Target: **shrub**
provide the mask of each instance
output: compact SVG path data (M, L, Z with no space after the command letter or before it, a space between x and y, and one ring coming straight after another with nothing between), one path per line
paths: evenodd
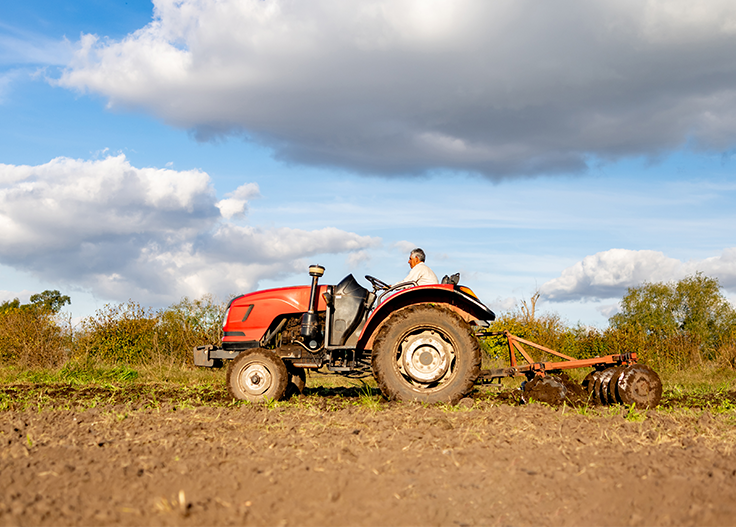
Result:
M164 310L154 311L132 301L125 304L107 305L93 316L84 320L75 340L76 357L109 364L142 365L153 364L190 364L192 360L191 351L195 346L220 343L221 337L221 322L225 307L210 296L206 296L201 299L193 300L186 298Z
M209 344L216 345L220 343L222 336L222 320L224 313L224 306L216 301L212 296L208 295L194 301L186 297L179 302L160 313L157 329L157 350L160 357L167 357L173 361L186 364L192 361L192 349L197 346Z
M68 331L64 330L56 314L32 310L13 309L4 311L0 316L0 361L5 364L12 364L24 367L55 367L64 363L69 357L69 344Z
M84 319L81 324L81 329L76 338L75 349L77 356L100 361L110 364L142 364L151 360L154 355L155 330L158 322L158 315L149 309L145 309L133 301L124 304L112 305L108 304L96 312L95 316Z
M59 312L64 305L70 303L69 297L62 295L57 290L51 291L47 290L42 293L32 295L30 304L21 304L18 298L0 304L0 360L5 364L12 364L24 367L55 367L64 363L69 357L70 335L68 323L64 322Z

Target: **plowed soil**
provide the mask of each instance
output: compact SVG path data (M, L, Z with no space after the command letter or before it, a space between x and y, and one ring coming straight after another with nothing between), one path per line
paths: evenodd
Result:
M40 389L43 407L9 408L0 412L0 525L541 525L736 525L736 419L725 398L720 409L667 407L634 413L622 407L573 408L519 403L513 396L481 393L455 407L392 403L356 391L312 392L287 404L265 406L231 405L221 391L199 393L200 404L177 404L176 389L44 387L25 385L1 389L5 397Z

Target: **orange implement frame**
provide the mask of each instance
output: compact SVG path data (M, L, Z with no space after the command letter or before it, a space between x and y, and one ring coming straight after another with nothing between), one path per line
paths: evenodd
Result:
M563 370L588 367L599 368L604 368L616 365L626 365L635 363L637 359L637 353L625 353L587 359L576 359L514 335L507 331L499 332L490 332L483 331L475 333L477 337L505 337L508 343L510 367L490 370L482 370L478 381L489 381L505 377L524 376L529 378L538 375L542 376L549 372L558 372ZM563 361L535 361L529 352L521 345L523 344L565 360ZM518 364L516 351L518 351L526 364Z

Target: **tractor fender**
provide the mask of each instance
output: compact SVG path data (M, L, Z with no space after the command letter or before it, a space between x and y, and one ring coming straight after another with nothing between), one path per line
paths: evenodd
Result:
M368 350L372 349L374 338L383 323L388 319L390 315L402 308L418 304L438 304L453 310L469 323L476 321L491 321L495 320L495 314L473 295L465 292L461 289L470 290L464 287L450 284L419 286L402 290L391 296L375 308L364 325L357 343L357 350Z

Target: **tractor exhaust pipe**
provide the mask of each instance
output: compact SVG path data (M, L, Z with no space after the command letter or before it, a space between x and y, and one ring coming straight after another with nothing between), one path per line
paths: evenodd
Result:
M305 339L307 346L311 349L316 349L319 347L321 338L320 328L317 311L317 302L318 280L324 274L325 268L318 265L313 265L309 267L309 273L312 278L308 311L302 316L301 335Z

